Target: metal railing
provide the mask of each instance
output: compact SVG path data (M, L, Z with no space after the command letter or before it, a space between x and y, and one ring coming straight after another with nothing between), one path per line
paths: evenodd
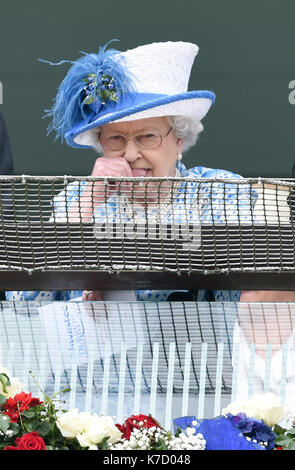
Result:
M39 289L45 286L52 289L69 288L91 288L98 283L106 288L141 288L144 284L155 287L193 285L214 286L218 288L253 288L253 284L269 288L290 289L293 285L289 273L295 272L293 210L293 180L251 179L231 180L180 178L147 178L138 185L143 178L121 178L119 182L111 178L75 177L23 177L0 177L1 194L0 265L0 279L4 289L22 288ZM117 183L116 190L111 192L112 183ZM167 196L167 180L171 186ZM153 184L153 192L148 184ZM164 205L162 192L166 200Z

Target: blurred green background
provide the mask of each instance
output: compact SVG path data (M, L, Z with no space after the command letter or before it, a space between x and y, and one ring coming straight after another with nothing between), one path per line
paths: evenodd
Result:
M71 0L2 2L0 14L0 81L3 86L3 102L0 107L5 117L13 152L16 174L51 175L86 175L91 172L95 158L94 151L73 149L54 141L54 135L46 136L48 119L42 119L45 109L50 107L58 86L69 66L52 67L37 60L41 58L55 62L64 59L78 59L81 51L94 52L112 38L121 39L114 47L124 50L155 41L178 40L194 42L199 45L200 50L192 71L189 89L208 89L216 92L216 103L204 120L205 129L196 147L184 156L184 163L188 166L201 165L232 170L246 176L289 177L295 156L294 143L295 104L291 104L289 84L295 77L295 27L295 0L205 0L146 0L103 0Z

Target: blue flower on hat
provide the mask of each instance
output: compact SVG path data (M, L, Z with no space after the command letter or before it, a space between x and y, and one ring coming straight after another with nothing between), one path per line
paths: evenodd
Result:
M118 102L119 100L117 91L114 82L114 78L109 75L103 75L99 82L97 75L92 73L82 80L87 84L83 87L86 95L83 101L83 105L89 105L98 102L100 106L105 105L108 100ZM96 106L96 112L98 111Z

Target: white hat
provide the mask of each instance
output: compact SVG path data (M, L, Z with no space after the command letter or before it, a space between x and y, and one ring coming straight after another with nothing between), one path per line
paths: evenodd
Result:
M208 111L215 99L214 93L206 90L192 91L187 91L192 66L199 49L197 45L185 42L161 42L141 46L123 53L113 49L105 50L108 44L99 50L98 54L86 54L74 63L60 86L54 105L50 113L54 117L49 130L55 130L58 136L64 137L69 145L76 147L92 147L94 129L110 122L117 122L164 116L184 116L196 118L201 121Z

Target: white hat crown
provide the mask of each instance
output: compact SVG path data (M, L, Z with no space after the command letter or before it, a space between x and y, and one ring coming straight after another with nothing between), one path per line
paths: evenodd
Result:
M197 45L186 42L169 42L164 42L148 44L136 48L119 54L125 59L126 66L131 74L135 78L134 85L136 92L143 93L147 93L173 95L186 92L188 88L188 84L193 63L199 49Z

